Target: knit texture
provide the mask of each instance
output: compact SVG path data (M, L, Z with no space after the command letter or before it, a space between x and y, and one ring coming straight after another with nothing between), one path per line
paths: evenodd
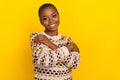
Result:
M72 73L71 73L73 68L77 68L80 62L80 58L79 53L74 51L70 52L68 50L65 46L65 45L70 43L71 42L72 42L71 38L67 37L68 36L63 36L60 34L59 34L56 36L52 36L48 35L44 32L33 32L30 37L31 46L32 50L32 56L34 68L34 76L35 80L72 80ZM58 46L59 46L59 48L55 50L53 50L47 46L41 43L36 44L36 42L35 44L33 40L35 37L36 36L40 34L43 34L44 35L53 43Z

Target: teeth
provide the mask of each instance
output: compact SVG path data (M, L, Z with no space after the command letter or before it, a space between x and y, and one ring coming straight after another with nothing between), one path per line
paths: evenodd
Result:
M56 25L54 24L53 24L49 26L51 26L52 27Z

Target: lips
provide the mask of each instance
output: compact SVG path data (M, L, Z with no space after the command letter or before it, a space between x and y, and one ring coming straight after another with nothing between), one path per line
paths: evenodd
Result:
M50 23L49 28L54 29L52 28L56 28L56 24L51 24Z
M52 27L55 27L57 25L55 24L52 24L48 26Z
M55 23L50 23L46 26L46 30L47 29L52 31L57 30L58 24L58 22L53 22Z

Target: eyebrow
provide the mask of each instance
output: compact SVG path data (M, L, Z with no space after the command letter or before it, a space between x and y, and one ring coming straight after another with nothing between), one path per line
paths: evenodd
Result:
M50 16L54 14L59 14L57 12L53 12ZM41 17L41 18L48 17L44 15L42 16Z

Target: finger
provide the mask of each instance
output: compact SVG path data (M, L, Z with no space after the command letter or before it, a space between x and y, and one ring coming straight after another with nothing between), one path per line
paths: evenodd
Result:
M34 43L38 43L38 40L36 39L34 39Z
M39 35L38 38L38 40L44 40L44 37L41 35Z
M37 35L40 37L44 37L45 36L41 34Z

